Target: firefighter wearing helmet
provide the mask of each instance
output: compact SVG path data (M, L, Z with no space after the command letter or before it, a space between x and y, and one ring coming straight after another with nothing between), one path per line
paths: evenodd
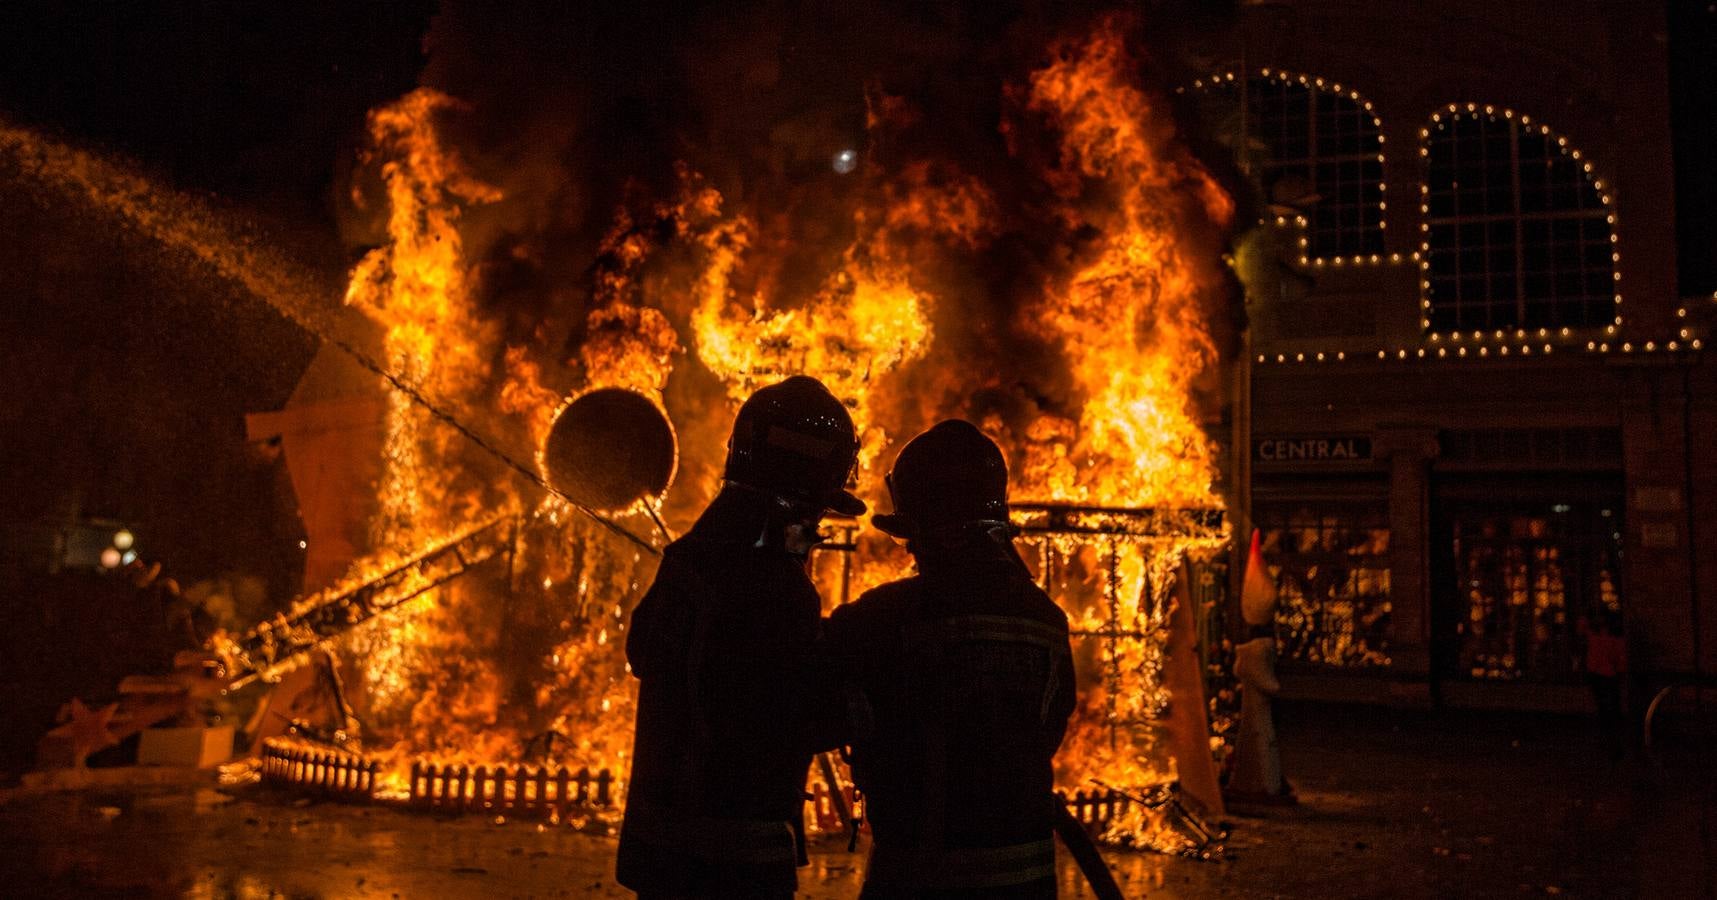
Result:
M731 435L722 488L687 534L666 547L656 579L634 612L626 648L631 670L640 681L631 779L617 862L618 881L644 897L791 897L796 887L796 867L804 862L802 793L813 754L839 743L844 722L830 721L826 669L820 661L821 601L805 569L819 521L829 512L856 517L866 506L845 489L858 455L854 426L843 404L815 379L801 376L758 390L740 409Z
M918 574L871 591L832 614L827 625L828 644L853 694L852 765L874 836L863 898L986 897L1055 897L1053 834L1056 811L1051 764L1076 701L1067 619L1061 609L1035 584L1013 546L1007 506L1007 467L1000 449L970 423L951 419L914 438L900 453L888 480L894 511L872 519L879 528L906 541Z

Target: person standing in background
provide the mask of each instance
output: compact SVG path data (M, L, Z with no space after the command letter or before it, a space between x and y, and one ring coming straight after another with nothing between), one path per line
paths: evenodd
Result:
M1612 761L1620 760L1625 754L1628 741L1622 682L1627 672L1627 650L1619 615L1605 612L1596 618L1582 621L1585 640L1584 673L1596 707L1601 738Z
M1234 676L1240 684L1242 703L1231 768L1223 796L1234 803L1290 806L1298 803L1291 786L1284 776L1273 715L1273 697L1282 689L1276 673L1278 648L1274 622L1278 596L1275 584L1267 570L1258 531L1253 531L1242 591L1242 613L1246 630L1244 639L1235 646Z

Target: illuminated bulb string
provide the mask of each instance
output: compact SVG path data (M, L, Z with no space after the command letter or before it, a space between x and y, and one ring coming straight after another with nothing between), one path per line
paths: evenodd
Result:
M1558 134L1541 121L1535 124L1530 115L1518 114L1512 109L1469 102L1464 104L1452 103L1431 115L1429 125L1419 130L1422 176L1420 184L1421 237L1420 252L1421 327L1435 342L1441 336L1432 330L1432 313L1430 193L1429 171L1424 169L1431 154L1432 131L1443 131L1445 115L1451 123L1464 118L1476 121L1481 117L1495 122L1499 114L1510 129L1518 129L1518 134L1533 134L1547 141L1553 140L1560 155L1580 164L1580 175L1597 195L1609 230L1612 290L1614 314L1605 332L1612 335L1623 320L1621 310L1623 299L1620 289L1621 276L1614 199L1607 189L1604 180L1596 174L1593 164L1575 147L1571 147L1566 136ZM1450 333L1454 340L1460 340L1459 331ZM1482 333L1474 332L1474 340L1482 339Z
M303 330L338 349L491 456L610 531L655 556L661 553L651 542L552 486L540 473L511 456L391 370L323 326L322 292L309 287L314 281L281 258L257 248L258 240L236 228L210 207L186 195L161 188L134 171L14 125L0 117L0 151L12 159L18 173L97 209L168 247L187 253L218 275L265 302ZM664 534L669 534L652 508L643 504Z
M1563 135L1556 134L1548 126L1512 109L1474 103L1453 103L1432 114L1428 126L1419 130L1421 162L1429 158L1432 130L1442 128L1445 120L1486 117L1516 124L1523 134L1533 134L1553 142L1556 152L1578 164L1580 176L1595 193L1609 234L1613 315L1609 324L1580 329L1581 335L1601 327L1601 338L1587 341L1584 349L1590 353L1608 354L1614 348L1621 352L1702 351L1704 341L1691 329L1682 326L1673 335L1643 342L1602 340L1616 337L1623 321L1619 242L1613 196L1591 161ZM1496 356L1500 357L1550 355L1559 347L1577 349L1578 338L1569 327L1536 329L1536 342L1527 328L1497 329L1489 335L1484 330L1439 332L1431 330L1430 193L1428 177L1420 181L1421 248L1408 257L1420 267L1419 287L1423 336L1432 346L1381 348L1374 350L1377 360L1441 359ZM1257 354L1256 363L1345 361L1345 351ZM1306 257L1305 217L1278 216L1274 224L1279 228L1296 227L1300 229L1301 266L1344 265L1340 256L1329 260ZM1352 257L1347 263L1403 261L1398 253L1383 257ZM1209 80L1210 86L1235 80L1233 73L1224 73ZM1264 69L1262 75L1287 80L1289 75ZM1686 306L1676 311L1679 320L1689 317ZM1322 79L1311 79L1311 87L1324 88ZM1477 346L1476 353L1461 345L1468 341ZM1194 81L1194 88L1205 88L1206 81ZM1356 349L1355 359L1367 352ZM1340 84L1331 88L1340 93Z
M1252 81L1277 82L1284 85L1297 85L1307 90L1353 103L1357 113L1369 118L1375 137L1375 158L1380 167L1388 164L1383 150L1385 141L1381 119L1375 112L1374 104L1356 91L1324 78L1264 67L1257 70L1255 77L1240 77L1232 70L1193 80L1191 87L1204 93L1218 87L1233 86L1244 92ZM1325 266L1401 264L1401 253L1357 253L1344 257L1338 253L1312 256L1308 231L1310 223L1304 215L1274 217L1274 224L1279 229L1296 228L1300 265L1320 268ZM1366 187L1376 186L1378 218L1375 226L1362 226L1381 232L1387 231L1387 183L1380 178L1366 183ZM1372 157L1370 152L1338 154L1334 159L1341 160L1351 156ZM1327 158L1320 154L1305 161L1315 168ZM1185 94L1187 87L1176 87L1176 93ZM1267 218L1260 223L1269 224Z

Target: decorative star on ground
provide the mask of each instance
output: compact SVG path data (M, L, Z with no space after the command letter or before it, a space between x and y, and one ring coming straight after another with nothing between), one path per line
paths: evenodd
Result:
M53 731L62 736L70 743L75 764L82 767L88 755L119 742L109 731L108 727L118 708L118 702L91 711L79 698L74 698L66 705L68 720Z

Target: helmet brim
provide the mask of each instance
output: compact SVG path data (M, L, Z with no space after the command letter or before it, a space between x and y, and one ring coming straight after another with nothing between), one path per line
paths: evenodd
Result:
M826 501L828 511L837 515L847 517L857 517L862 515L869 509L866 503L848 491L843 490L832 493Z
M913 530L910 521L904 517L897 514L879 514L872 517L871 521L878 529L894 537L905 539L911 539Z

